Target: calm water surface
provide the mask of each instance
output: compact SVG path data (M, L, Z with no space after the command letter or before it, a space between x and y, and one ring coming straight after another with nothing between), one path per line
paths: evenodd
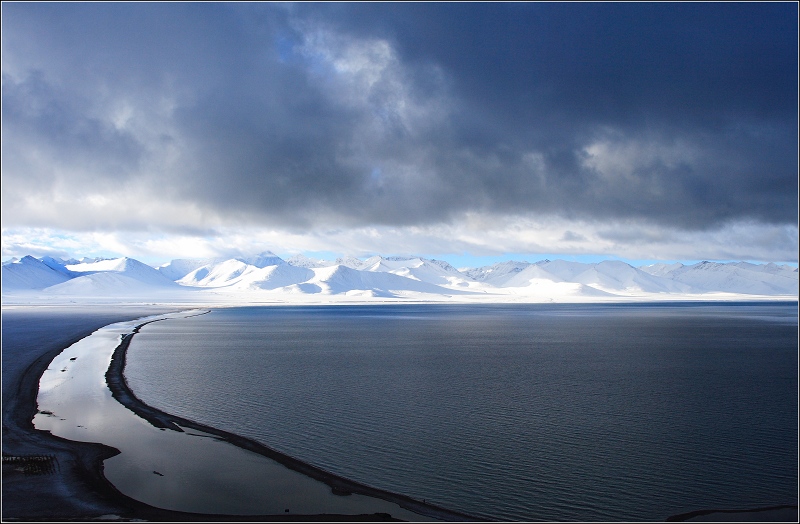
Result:
M457 306L417 305L238 308L217 310L199 317L148 324L132 341L126 374L133 391L146 403L175 414L255 439L297 458L358 481L485 518L505 520L660 520L670 515L705 508L737 508L796 503L798 487L798 368L797 304L548 305Z

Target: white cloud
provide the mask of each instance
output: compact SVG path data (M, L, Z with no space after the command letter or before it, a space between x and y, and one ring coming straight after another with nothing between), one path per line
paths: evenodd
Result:
M687 232L628 222L593 223L555 218L512 217L470 213L453 223L427 226L375 226L355 228L317 229L301 232L264 228L243 228L223 227L205 234L177 234L138 232L118 233L67 233L51 229L3 229L3 257L58 253L71 256L129 256L153 263L165 262L174 258L224 256L233 256L269 250L285 255L317 251L326 251L345 255L364 256L372 254L414 254L440 257L468 253L477 256L495 256L510 253L557 253L565 256L596 255L634 260L752 260L797 263L798 229L794 227L738 222L714 230Z
M628 186L643 197L660 198L667 198L662 173L695 166L702 157L701 153L691 144L681 139L658 136L626 136L620 131L606 126L599 134L600 136L583 148L582 166L595 174L602 185L607 188Z

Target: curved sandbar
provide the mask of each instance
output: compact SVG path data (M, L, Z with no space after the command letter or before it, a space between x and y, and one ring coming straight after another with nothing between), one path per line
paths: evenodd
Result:
M159 319L137 325L131 333L124 336L112 355L112 360L106 375L106 381L116 400L155 427L183 431L181 427L201 431L215 436L238 447L257 453L273 460L293 470L320 481L330 486L334 494L345 496L356 493L389 501L413 512L447 521L471 521L480 520L471 516L422 502L407 496L371 487L345 478L301 461L250 439L180 417L165 413L146 404L136 397L125 380L124 373L126 352L134 335L146 324L165 319Z
M151 505L193 512L211 514L219 521L224 514L251 515L256 513L277 515L283 508L283 500L291 500L291 513L332 517L331 513L353 516L372 514L373 521L387 518L386 512L407 520L422 520L422 515L445 520L476 520L469 516L420 502L410 498L356 483L284 455L266 446L239 436L164 413L140 402L126 385L123 373L125 353L134 334L149 321L139 323L134 329L110 325L100 344L106 344L116 336L115 350L77 349L56 359L49 373L50 391L63 387L74 395L87 395L85 403L97 401L79 385L96 379L86 379L87 372L78 372L77 363L96 368L99 364L91 359L107 359L103 369L111 392L104 388L109 398L98 412L104 415L86 415L81 403L80 413L49 399L56 415L40 415L40 422L58 429L68 438L89 439L90 428L101 441L122 449L122 453L104 464L106 476L124 493ZM203 489L214 502L201 498L199 507L192 501L186 505L187 493ZM256 453L271 460L255 464L250 453ZM354 493L351 497L335 497L331 492L341 494ZM76 376L60 375L68 369ZM160 461L169 463L162 466L150 467ZM56 398L64 398L65 392L56 392ZM109 351L105 357L96 357L103 351ZM328 485L327 494L320 488ZM240 509L241 501L249 505ZM260 510L269 506L269 512Z
M668 517L665 521L670 522L698 521L717 522L729 521L744 522L796 522L798 513L798 505L778 505L773 506L749 509L741 509L737 510L729 509L716 509L698 510Z

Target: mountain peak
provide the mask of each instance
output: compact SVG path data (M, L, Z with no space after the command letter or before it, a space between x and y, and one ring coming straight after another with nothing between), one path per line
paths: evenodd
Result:
M335 260L335 265L343 265L355 269L360 267L366 263L358 258L351 256L347 256L343 257L340 257Z
M264 251L259 254L247 257L239 257L235 259L258 268L264 268L270 266L285 264L285 261L270 251Z
M313 259L301 254L293 256L286 260L288 264L296 267L311 268L316 268L325 267L331 263L325 262L327 261L317 259Z

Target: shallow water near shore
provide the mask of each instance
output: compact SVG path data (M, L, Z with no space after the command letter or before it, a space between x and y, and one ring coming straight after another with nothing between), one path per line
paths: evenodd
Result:
M38 398L39 412L33 420L37 428L71 440L102 443L119 449L122 453L104 462L104 474L121 492L135 499L157 507L198 513L242 515L261 514L265 515L338 513L346 515L384 513L410 520L431 520L425 517L403 509L396 504L357 494L339 496L332 493L330 487L260 455L237 447L196 429L187 429L183 432L156 428L114 400L104 378L114 350L119 344L122 335L131 332L136 325L159 318L178 319L187 315L180 313L109 325L71 346L56 357L41 378Z
M236 308L215 311L202 317L163 321L145 326L130 346L126 375L133 391L148 405L254 439L295 457L351 479L481 517L499 520L663 520L666 516L706 508L743 508L797 503L797 304L710 304L463 306L420 305Z

